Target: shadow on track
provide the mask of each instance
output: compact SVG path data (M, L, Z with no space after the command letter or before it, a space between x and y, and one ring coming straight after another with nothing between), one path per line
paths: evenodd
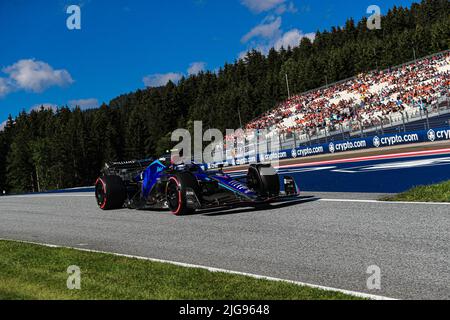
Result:
M306 203L313 202L320 200L320 198L315 196L302 196L297 199L292 201L282 202L275 202L270 204L262 205L255 207L247 207L249 206L241 207L237 206L229 207L225 207L209 209L199 210L195 213L184 215L185 216L201 216L210 217L226 215L231 215L243 213L248 213L252 212L274 210L294 206ZM166 213L170 211L167 209L137 209L141 212Z
M197 212L191 215L201 215L209 217L219 216L226 215L231 215L245 213L260 211L274 210L294 206L305 203L317 201L320 199L314 196L304 196L296 200L287 202L274 203L260 206L256 207L247 207L243 208L235 207L230 207L210 209L202 210Z

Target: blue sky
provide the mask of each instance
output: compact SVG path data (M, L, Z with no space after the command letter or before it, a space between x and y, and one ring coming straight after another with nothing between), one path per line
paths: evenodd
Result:
M364 16L369 5L378 4L383 14L394 5L410 6L412 0L353 0L342 1L326 0L321 1L305 0L177 0L173 1L145 0L57 0L35 1L34 0L0 1L0 124L9 114L16 115L22 110L29 110L38 105L44 104L50 106L78 104L85 108L94 107L121 94L164 83L169 79L176 80L185 75L206 69L215 70L227 62L232 62L253 47L265 52L269 47L295 43L304 35L309 36L316 31L343 24L349 16L357 20ZM79 5L81 9L81 30L69 30L65 23L70 15L65 12L69 5Z

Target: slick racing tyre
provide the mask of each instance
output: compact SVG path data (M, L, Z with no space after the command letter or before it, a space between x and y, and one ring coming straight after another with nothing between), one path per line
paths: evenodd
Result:
M266 198L275 197L279 196L280 192L280 184L279 177L275 170L269 165L258 164L256 165L251 165L248 170L247 177L247 183L248 187L256 192L260 196Z
M166 189L166 194L168 206L171 211L174 215L180 216L187 215L194 213L195 209L188 207L187 198L187 193L188 189L194 191L195 194L199 194L198 193L199 186L197 180L193 174L189 172L180 172L182 173L177 173L170 177Z
M98 179L95 185L95 194L97 202L99 206L102 210L108 210L121 209L124 205L127 194L126 188L121 178L117 176L106 176L98 178Z

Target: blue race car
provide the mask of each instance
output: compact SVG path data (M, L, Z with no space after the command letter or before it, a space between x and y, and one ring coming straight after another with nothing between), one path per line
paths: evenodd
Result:
M256 207L275 202L287 201L297 199L299 195L299 190L294 178L287 176L283 177L284 191L280 191L280 179L277 173L270 165L258 164L250 166L246 175L239 177L232 177L224 172L222 167L217 170L206 170L203 166L195 164L183 165L173 165L167 159L163 158L158 160L148 160L107 163L95 185L95 197L100 208L104 210L120 209L124 207L132 209L169 209L175 215L187 215L199 210L214 208L231 208L241 206Z

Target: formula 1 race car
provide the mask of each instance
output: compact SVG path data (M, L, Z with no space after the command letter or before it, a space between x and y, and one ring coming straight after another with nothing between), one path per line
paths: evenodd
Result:
M222 167L213 171L205 170L203 166L197 164L181 165L172 165L166 159L108 163L102 171L102 175L95 184L95 197L100 208L104 210L111 210L126 207L132 209L170 209L174 215L187 215L199 210L214 208L229 208L241 206L256 207L275 202L287 201L297 199L300 192L294 178L287 176L283 177L284 191L280 193L280 178L274 169L269 165L259 164L250 166L246 175L233 178L224 172Z

